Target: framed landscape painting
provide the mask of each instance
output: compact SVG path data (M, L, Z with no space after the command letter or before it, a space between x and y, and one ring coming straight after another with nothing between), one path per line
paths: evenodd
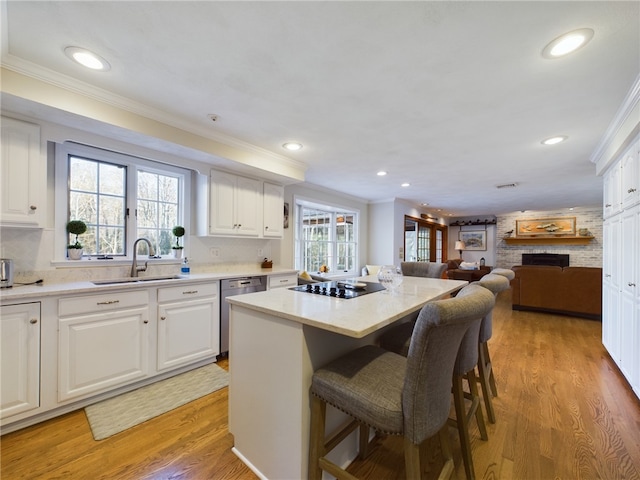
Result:
M522 237L545 236L556 236L563 235L576 236L576 217L563 217L561 218L529 219L525 220L516 220L516 236Z
M460 231L460 238L465 244L465 250L487 250L486 239L486 231Z

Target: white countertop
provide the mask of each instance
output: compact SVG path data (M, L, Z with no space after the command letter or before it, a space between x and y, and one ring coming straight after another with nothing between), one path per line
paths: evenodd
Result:
M197 282L218 281L222 279L264 275L297 274L297 270L284 268L261 269L258 265L254 268L243 266L236 269L227 267L218 271L203 273L193 273L187 276L182 276L178 279L144 281L140 282L105 284L96 285L89 280L60 283L44 283L37 285L15 285L10 288L0 290L0 299L3 303L19 300L35 299L45 297L70 294L99 293L125 289L176 285L187 282ZM96 279L96 281L103 281L106 279ZM140 278L146 277L141 273Z
M447 280L405 276L397 292L392 294L385 291L376 292L350 299L344 299L296 291L285 288L230 297L226 300L233 306L239 306L355 338L361 338L418 310L428 302L445 296L467 284L467 281ZM378 282L375 276L359 277L364 282Z

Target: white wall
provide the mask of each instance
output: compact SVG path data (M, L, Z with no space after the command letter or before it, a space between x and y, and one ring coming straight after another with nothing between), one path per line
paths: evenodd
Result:
M449 226L448 248L449 252L448 259L455 259L460 258L459 250L455 250L455 243L459 238L460 231L485 231L486 227L486 236L487 246L486 250L463 250L462 257L465 262L480 262L481 258L485 258L485 266L496 266L496 225L470 225L466 226ZM460 220L474 220L472 219L457 219Z

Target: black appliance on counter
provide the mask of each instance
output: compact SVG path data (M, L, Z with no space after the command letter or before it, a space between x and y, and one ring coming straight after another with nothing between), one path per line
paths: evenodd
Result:
M384 286L378 283L370 282L346 281L328 281L308 284L290 288L290 290L332 297L348 299L354 298L378 291L385 290Z

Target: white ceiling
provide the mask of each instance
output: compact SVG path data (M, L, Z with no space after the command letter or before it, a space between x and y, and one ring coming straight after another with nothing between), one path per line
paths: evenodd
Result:
M522 210L554 210L566 207L600 205L603 185L590 158L640 71L640 2L587 1L541 2L375 2L363 1L347 2L81 1L5 2L2 63L8 68L19 64L23 73L31 69L41 80L61 74L159 110L199 130L207 129L308 164L307 181L373 202L399 198L417 203L428 202L430 211L461 216L497 214ZM542 47L561 34L587 26L596 32L588 46L565 58L548 60L541 56ZM68 45L85 47L104 56L112 65L110 72L88 72L70 61L62 51ZM569 140L556 146L541 146L543 138L566 134ZM286 153L280 145L293 139L304 144L302 151ZM517 188L497 189L497 184L518 183ZM380 168L390 172L386 177L375 176ZM220 117L215 124L208 117L212 112Z

